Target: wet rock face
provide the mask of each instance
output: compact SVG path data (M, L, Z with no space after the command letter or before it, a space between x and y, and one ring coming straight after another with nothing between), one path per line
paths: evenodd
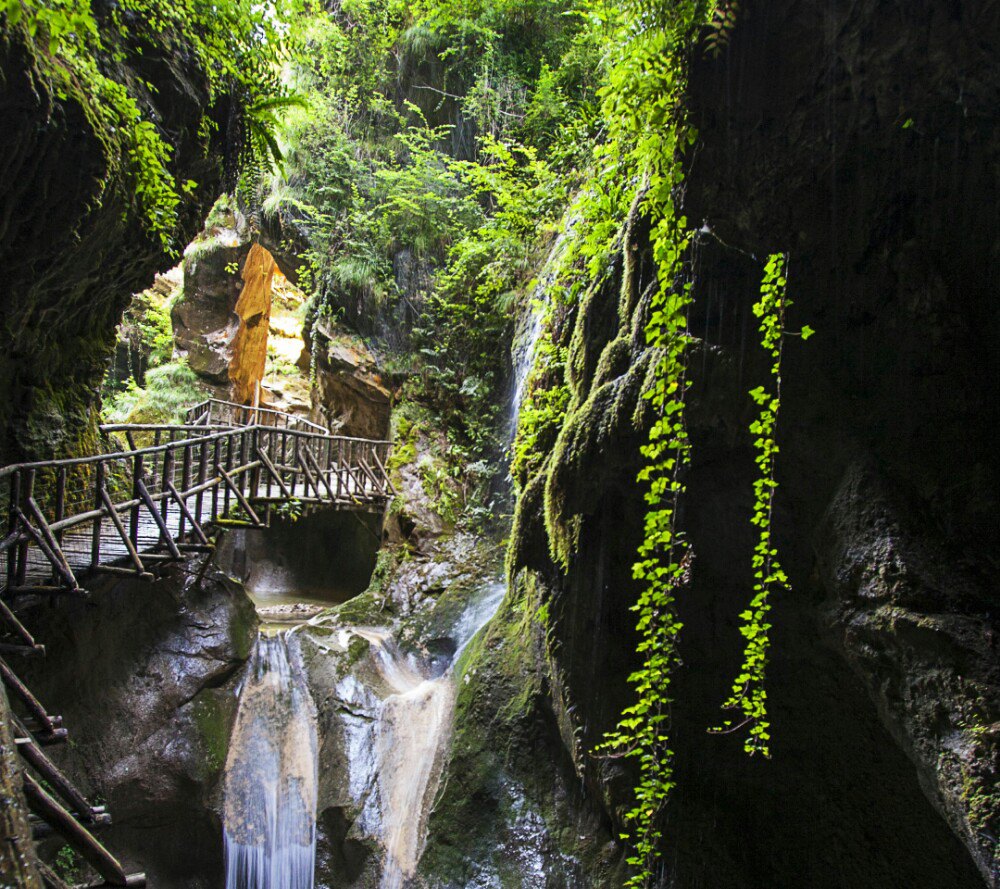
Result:
M480 624L484 599L494 608L503 588L495 581L497 551L469 538L448 545L438 561L415 564L413 559L399 563L365 593L329 611L295 633L290 642L301 654L317 711L321 746L316 880L322 889L361 889L381 885L401 885L384 871L395 863L395 878L412 870L421 849L428 803L437 797L436 786L451 779L441 773L447 754L455 695L455 679L447 672L460 645ZM439 881L419 879L415 886L444 886Z
M0 254L7 292L0 314L3 332L0 383L5 394L0 412L0 462L64 455L83 446L91 429L97 389L115 344L115 326L130 294L149 286L155 273L172 265L160 246L145 233L135 207L134 188L124 172L124 161L107 153L125 151L112 139L102 142L77 95L58 98L34 72L30 52L7 31L0 40L0 110L6 125L0 143L0 171L4 185L0 201ZM181 45L165 50L153 39L143 57L125 60L131 76L153 84L143 116L158 123L176 146L170 171L180 180L196 180L200 187L181 204L180 243L193 236L219 187L220 169L212 145L197 132L208 99L205 81Z
M1000 636L984 580L942 548L940 542L908 526L914 520L892 499L875 470L856 465L848 468L819 534L821 577L833 596L828 611L849 660L861 678L897 742L917 766L922 786L943 816L971 850L982 872L996 880L994 839L1000 831Z
M672 713L678 784L668 817L668 856L675 885L958 886L995 885L998 691L995 556L997 540L995 455L998 306L988 282L997 280L1000 239L995 203L1000 141L993 109L1000 83L982 35L1000 33L993 5L912 4L893 17L876 1L829 6L780 2L748 7L722 59L695 59L690 102L700 142L686 186L685 213L719 236L699 238L691 329L702 341L691 357L690 430L694 446L682 521L696 554L693 584L679 602L684 631ZM516 567L528 568L520 589L541 591L552 649L544 701L591 793L616 820L628 799L629 773L586 756L631 696L624 681L634 664L631 563L642 532L638 449L649 423L636 396L642 384L649 259L642 227L635 223L610 281L566 319L559 335L570 350L571 414L541 473L529 480L519 503L511 550ZM778 249L791 251L792 330L807 322L819 332L807 343L789 339L783 375L777 531L794 592L775 601L770 687L774 760L747 762L733 739L706 737L739 663L737 620L751 589L752 406L744 393L767 378L750 307L759 292L760 257ZM571 550L567 571L552 565L548 543Z
M90 584L94 604L62 603L55 611L42 607L26 614L26 620L46 643L49 654L26 679L51 712L62 714L73 742L52 752L83 790L107 803L115 824L101 837L125 863L148 874L150 885L170 889L212 889L222 880L221 775L236 704L235 684L256 636L256 619L251 603L239 586L211 571L200 588L184 569L173 569L157 582L126 581Z

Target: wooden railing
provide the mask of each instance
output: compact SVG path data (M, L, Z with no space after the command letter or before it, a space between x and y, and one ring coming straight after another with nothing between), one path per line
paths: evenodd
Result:
M304 507L319 505L343 509L378 509L393 493L386 467L390 443L259 425L237 427L133 425L124 430L130 447L122 452L74 459L21 464L0 469L0 497L6 505L6 534L0 542L0 590L9 597L29 593L81 592L78 576L83 571L147 576L149 564L182 558L185 549L197 551L208 545L207 525L266 525L273 506L295 500ZM153 439L147 447L132 447L140 436ZM120 427L105 427L108 432L122 432Z
M4 660L7 655L43 655L45 650L14 612L20 595L87 595L79 583L85 572L152 578L157 567L212 548L211 532L226 525L263 526L280 505L295 502L300 508L381 509L393 493L387 469L389 442L334 436L315 424L268 409L250 409L213 399L191 410L188 425L120 424L101 428L122 450L89 457L18 464L0 469L0 595L0 680L23 714L12 718L11 728L24 764L23 788L41 836L54 829L91 865L103 881L88 888L146 886L144 874L129 874L93 833L110 822L110 814L89 802L41 749L68 738L60 716L51 715ZM71 889L68 883L43 864L38 866L47 889Z
M270 408L249 406L218 399L209 399L187 410L185 420L187 425L221 425L234 426L257 425L270 426L326 434L330 434L327 428L303 418Z

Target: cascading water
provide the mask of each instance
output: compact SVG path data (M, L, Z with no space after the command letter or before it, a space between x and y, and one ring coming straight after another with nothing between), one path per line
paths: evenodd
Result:
M512 442L517 430L518 420L527 385L528 377L535 360L535 354L542 332L552 287L556 279L558 266L575 224L573 219L563 226L550 251L532 295L530 314L525 335L519 338L520 345L515 347L513 357L513 390L508 421L508 437Z
M370 642L377 671L390 693L378 702L373 726L361 728L357 738L348 740L351 774L351 786L363 793L368 784L368 770L374 771L374 792L362 801L363 809L359 822L379 837L386 852L380 889L402 889L415 872L424 845L431 804L437 792L452 727L452 719L457 691L453 668L464 648L497 611L506 587L500 582L489 586L467 608L450 634L457 648L446 664L403 652L388 629L368 627L341 628L338 649L345 650L351 636L360 636ZM364 693L350 678L341 691L346 699ZM366 755L373 748L374 757Z
M317 789L317 747L316 710L295 657L290 655L287 635L259 636L241 692L225 770L224 820L226 872L226 889L312 889L314 877Z
M470 605L453 631L456 651L444 669L433 676L427 665L417 663L403 655L390 637L365 634L375 649L379 672L394 692L383 701L377 729L377 757L379 764L379 788L382 817L382 834L387 854L380 889L401 889L415 871L424 843L431 802L436 794L441 774L442 761L449 740L456 694L453 666L468 643L495 613L503 596L505 587L500 582L487 589L485 595Z

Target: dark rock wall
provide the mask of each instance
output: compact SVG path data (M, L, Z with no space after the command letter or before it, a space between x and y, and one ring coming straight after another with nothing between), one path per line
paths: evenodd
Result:
M211 889L222 882L221 778L237 701L235 687L256 635L257 621L251 602L239 585L212 570L200 585L194 581L195 567L177 566L153 583L131 580L90 583L92 602L64 601L54 608L42 605L25 613L25 622L47 646L47 657L22 676L51 712L62 715L72 743L51 750L61 766L86 793L108 805L114 824L100 837L130 868L147 872L150 886L159 889Z
M1000 701L995 580L997 469L991 440L997 417L997 287L1000 238L997 211L997 8L993 4L751 3L723 57L693 62L690 105L699 137L683 199L689 219L708 228L691 250L695 292L690 419L694 454L681 521L697 554L692 585L679 605L685 625L673 718L678 784L669 812L667 868L676 886L971 886L996 883ZM522 589L541 589L549 643L547 700L591 796L614 818L627 800L628 772L588 754L629 696L624 681L634 661L631 564L641 533L638 447L648 423L640 396L647 360L642 337L651 274L641 220L634 219L609 281L582 301L558 332L570 352L571 412L541 472L529 481L518 505L511 551ZM768 252L789 250L793 330L808 322L818 333L806 343L789 339L783 380L777 530L794 589L775 603L770 695L775 741L772 761L746 761L735 738L709 737L741 652L736 617L749 599L753 461L748 390L766 379L752 306ZM546 543L572 552L566 572L552 564Z
M115 326L131 294L150 285L153 275L172 264L161 248L144 230L125 166L123 145L112 134L96 129L87 100L72 91L60 99L37 70L34 57L15 32L0 34L0 112L4 121L0 142L0 262L6 289L0 305L0 390L4 395L0 409L0 462L64 455L87 448L98 389L114 346ZM178 244L190 240L219 190L221 169L212 145L197 132L208 101L206 83L193 58L179 48L165 49L156 37L143 36L140 23L135 36L144 43L143 56L131 55L125 64L129 78L148 80L157 90L145 98L146 110L175 148L171 167L180 180L197 180L196 195L182 203Z

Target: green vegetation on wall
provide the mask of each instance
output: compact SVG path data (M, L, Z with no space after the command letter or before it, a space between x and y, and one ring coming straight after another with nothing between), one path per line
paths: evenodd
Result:
M760 320L761 345L770 358L773 389L760 385L749 393L759 410L758 417L750 425L756 451L757 478L754 483L754 504L751 522L758 532L752 563L754 581L753 595L747 609L740 614L742 634L746 640L743 665L734 680L730 697L723 703L723 709L740 712L742 719L734 725L733 719L726 719L716 733L736 732L748 727L745 748L747 753L769 756L770 727L765 683L771 625L768 621L771 605L770 596L776 590L788 588L788 579L778 560L778 553L772 531L774 497L778 484L775 477L775 460L779 449L775 439L781 399L781 363L785 335L785 320L790 301L787 296L788 257L782 254L773 254L767 261L759 299L752 310ZM812 335L813 330L806 325L797 335L805 339Z
M247 0L223 0L209 4L201 0L178 0L169 4L152 0L124 0L97 11L89 0L7 0L2 7L6 27L19 29L28 44L33 46L36 72L47 80L59 98L76 97L93 123L95 133L106 142L107 158L131 179L138 210L151 236L169 253L177 253L174 237L182 196L198 186L194 181L177 182L170 169L174 145L145 110L143 96L153 87L123 77L119 63L154 47L169 52L191 52L206 80L208 107L200 128L206 138L217 125L212 113L220 99L229 98L237 110L231 135L240 134L233 153L243 168L274 160L275 106L287 98L280 80L280 65L287 59L288 31L284 24L292 10L284 3L260 4Z
M296 70L295 87L308 99L309 111L293 117L287 174L274 180L264 209L292 220L307 242L305 280L314 295L314 316L326 312L367 329L363 332L397 348L396 360L420 374L420 397L443 414L473 454L497 453L504 445L499 423L510 373L507 351L516 318L527 301L539 249L557 223L576 184L587 176L603 30L589 27L589 3L537 2L528 4L427 2L412 8L395 0L358 0L312 18L303 30L306 50Z

